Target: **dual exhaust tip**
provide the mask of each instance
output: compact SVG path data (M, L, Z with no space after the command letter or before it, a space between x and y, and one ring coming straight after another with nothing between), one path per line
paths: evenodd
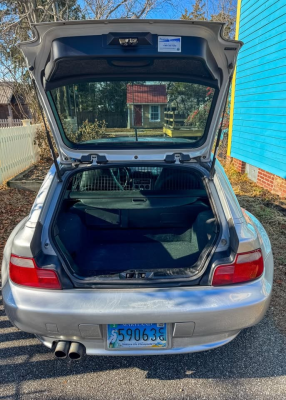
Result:
M85 346L80 343L74 342L63 341L59 341L56 346L55 351L54 353L57 358L62 359L66 358L67 356L72 360L79 360L84 356L85 352Z

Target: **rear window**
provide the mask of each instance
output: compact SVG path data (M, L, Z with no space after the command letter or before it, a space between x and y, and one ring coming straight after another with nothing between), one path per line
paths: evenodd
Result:
M207 130L215 94L215 90L208 86L189 82L161 81L146 81L111 81L75 83L66 85L52 90L49 97L52 103L53 108L57 116L64 140L70 144L82 145L91 147L102 144L114 147L131 145L140 147L151 146L155 144L168 145L185 144L189 146L194 146L201 141Z

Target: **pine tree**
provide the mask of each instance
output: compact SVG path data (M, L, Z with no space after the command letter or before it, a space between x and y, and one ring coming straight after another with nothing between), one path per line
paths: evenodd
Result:
M196 0L195 3L196 4L193 4L191 12L188 12L187 8L186 10L185 8L185 12L181 17L181 19L188 20L192 20L203 21L207 20L206 15L205 6L206 6L204 1L202 0Z

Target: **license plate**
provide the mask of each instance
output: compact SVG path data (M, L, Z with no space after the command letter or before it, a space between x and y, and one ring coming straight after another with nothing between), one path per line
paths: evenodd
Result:
M107 349L118 349L131 348L135 349L142 348L152 348L156 349L161 348L167 348L167 327L165 323L159 323L155 324L107 324Z

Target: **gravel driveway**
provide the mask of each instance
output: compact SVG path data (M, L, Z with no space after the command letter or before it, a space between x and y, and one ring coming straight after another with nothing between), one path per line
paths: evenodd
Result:
M128 357L86 357L80 361L56 360L50 350L46 348L32 335L21 332L11 326L1 304L0 314L0 399L106 399L170 399L199 400L206 399L227 400L238 399L281 400L286 398L286 338L275 327L269 315L258 326L245 330L231 343L223 347L202 353L172 356Z

